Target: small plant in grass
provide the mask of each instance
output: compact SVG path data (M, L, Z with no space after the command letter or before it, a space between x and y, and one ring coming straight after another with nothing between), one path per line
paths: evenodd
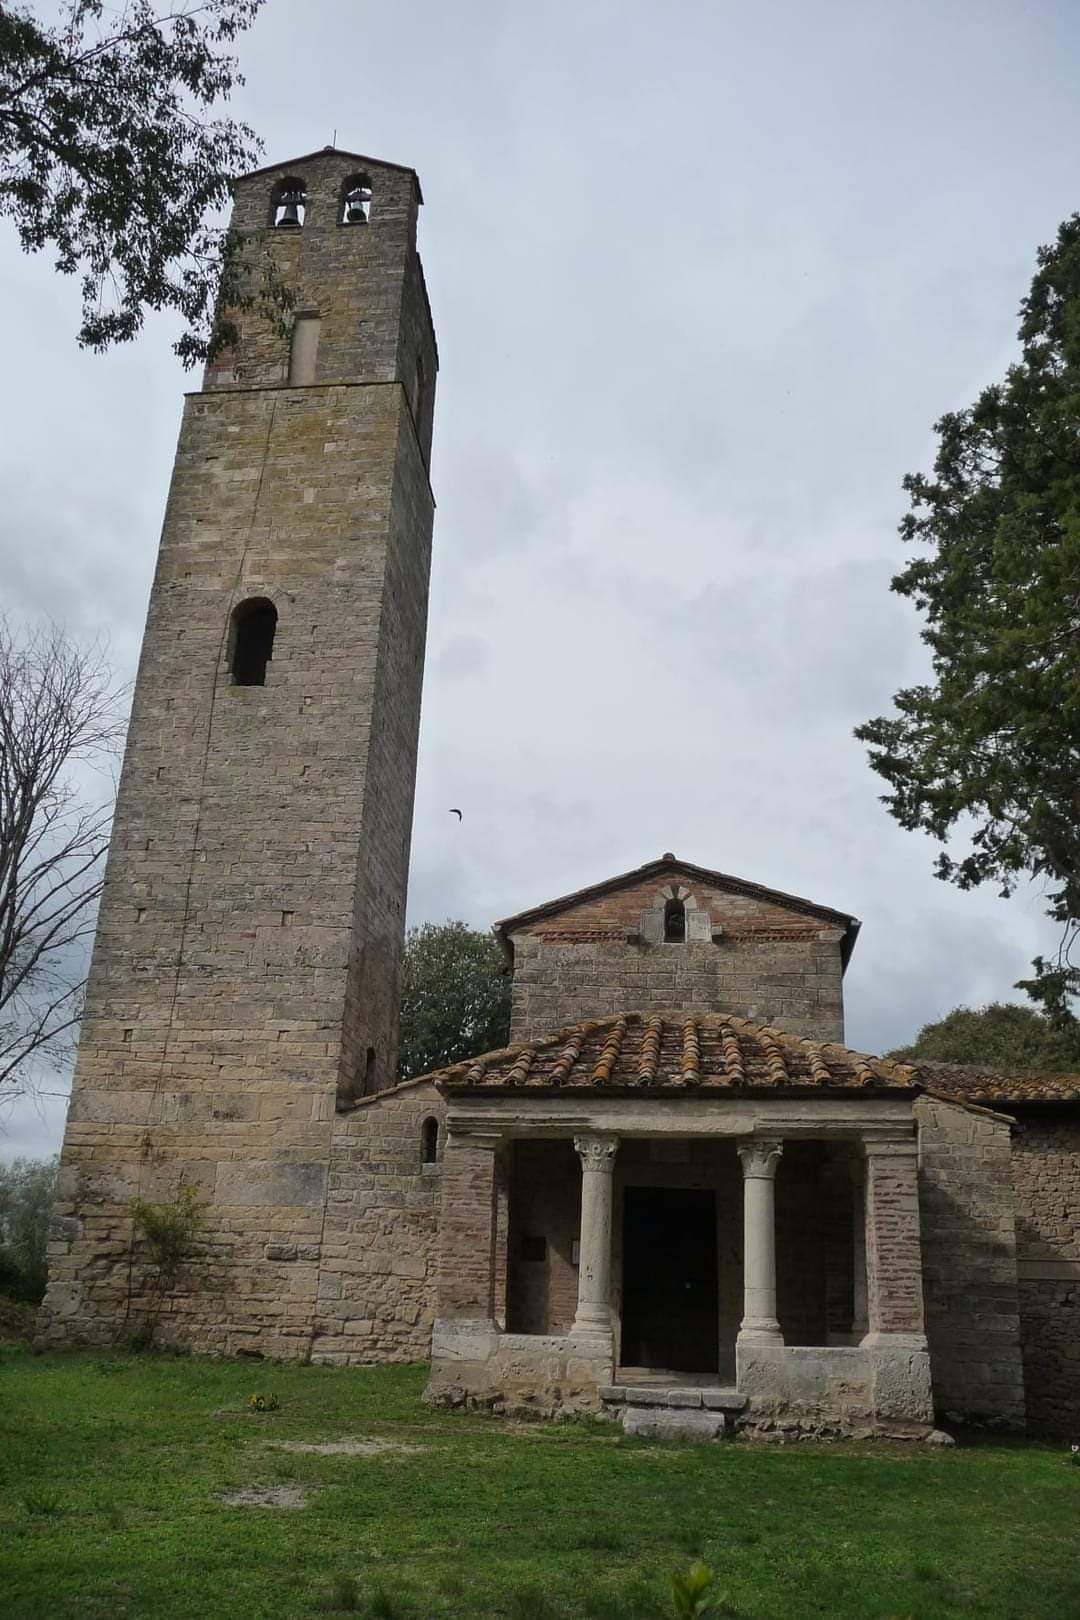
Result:
M276 1395L255 1392L250 1395L248 1404L251 1411L258 1413L264 1413L276 1411L280 1408Z
M63 1508L59 1498L53 1493L35 1489L23 1493L22 1500L25 1511L32 1517L57 1517L62 1514Z
M686 1571L672 1573L671 1586L674 1613L678 1620L705 1620L730 1609L726 1602L710 1595L715 1581L714 1571L701 1559L694 1562Z
M355 1577L351 1575L339 1575L335 1581L330 1606L335 1611L354 1612L360 1609L361 1599L359 1586Z
M374 1587L369 1594L366 1609L368 1620L404 1620L405 1611L396 1598L381 1584Z
M136 1339L145 1349L152 1346L164 1300L177 1283L184 1264L193 1254L198 1234L202 1226L206 1207L193 1187L182 1185L172 1203L155 1204L136 1198L130 1201L129 1210L135 1231L142 1239L149 1258L150 1307L142 1332Z

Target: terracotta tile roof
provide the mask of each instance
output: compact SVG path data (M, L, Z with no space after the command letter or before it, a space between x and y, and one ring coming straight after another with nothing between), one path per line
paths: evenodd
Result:
M979 1065L963 1065L923 1062L911 1066L924 1090L958 1101L990 1106L1003 1103L1044 1103L1080 1101L1080 1074L1014 1075L1005 1070Z
M536 1041L516 1045L454 1065L429 1076L443 1091L535 1089L684 1090L778 1089L783 1088L919 1090L914 1070L893 1060L866 1056L836 1044L817 1042L726 1014L673 1012L662 1014L627 1013L579 1023Z

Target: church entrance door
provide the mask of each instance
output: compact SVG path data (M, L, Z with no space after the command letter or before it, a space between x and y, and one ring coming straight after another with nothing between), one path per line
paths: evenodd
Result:
M627 1367L648 1367L676 1372L715 1373L718 1369L718 1273L715 1193L707 1190L628 1186L624 1197L622 1338L620 1363Z

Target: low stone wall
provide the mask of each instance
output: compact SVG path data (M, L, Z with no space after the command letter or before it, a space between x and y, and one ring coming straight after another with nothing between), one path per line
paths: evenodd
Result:
M1019 1428L1025 1421L1024 1371L1021 1356L1017 1269L1015 1205L1012 1171L1011 1121L988 1111L923 1097L916 1104L920 1154L919 1194L923 1260L923 1289L935 1400L939 1412Z
M738 1426L751 1432L855 1437L880 1433L918 1439L930 1432L933 1420L929 1355L919 1335L871 1334L857 1346L806 1347L748 1343L736 1345L737 1389L747 1397L747 1408Z
M452 1407L482 1407L507 1415L551 1416L565 1411L602 1411L600 1390L612 1383L613 1361L610 1345L572 1335L529 1335L498 1332L489 1322L458 1319L436 1322L431 1345L432 1371L425 1399L433 1405Z

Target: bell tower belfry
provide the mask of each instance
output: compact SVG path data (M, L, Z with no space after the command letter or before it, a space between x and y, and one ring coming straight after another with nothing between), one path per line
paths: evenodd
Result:
M186 398L138 673L65 1143L42 1343L105 1342L141 1320L129 1200L167 1200L188 1184L207 1205L198 1286L169 1300L161 1332L195 1348L302 1354L310 1340L335 1112L394 1080L398 994L426 624L433 503L428 474L437 352L415 236L421 189L412 169L328 149L248 175L236 183L232 223L255 269L269 261L292 297L289 331L254 307L239 313L235 345L208 364L201 389Z

